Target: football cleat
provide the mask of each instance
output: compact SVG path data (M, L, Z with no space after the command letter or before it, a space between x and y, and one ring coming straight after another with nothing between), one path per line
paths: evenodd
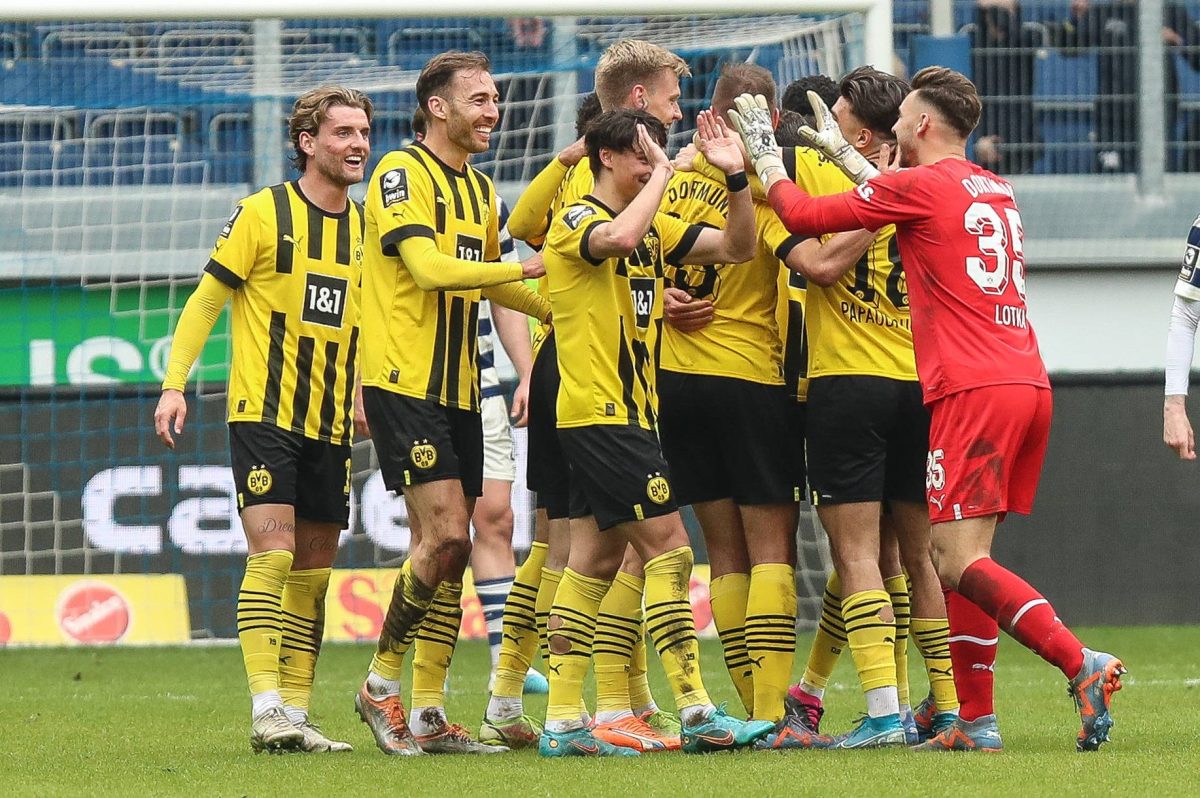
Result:
M308 753L350 752L354 749L351 744L347 742L334 740L326 736L317 725L306 719L305 721L295 725L304 735L298 750Z
M372 697L364 684L355 698L355 708L362 722L366 723L372 732L378 747L384 754L405 756L418 755L422 752L408 725L403 704L398 695L390 695L377 699Z
M831 748L842 749L855 749L897 747L904 746L906 738L905 732L899 713L878 717L864 717L856 728L850 732L834 737Z
M747 747L771 733L775 727L774 723L767 721L748 720L742 721L726 714L724 704L712 710L700 723L693 725L684 724L681 735L681 749L687 753L706 753Z
M639 752L631 748L618 747L595 737L590 729L583 728L562 732L544 731L540 737L539 754L545 757L619 757L640 756Z
M1078 675L1069 682L1068 692L1081 715L1082 727L1077 737L1076 745L1078 751L1095 751L1108 740L1113 721L1109 709L1114 693L1122 688L1120 677L1127 672L1121 661L1112 655L1083 648L1083 665Z
M250 739L252 750L256 753L266 752L271 753L280 753L299 750L304 738L303 732L290 723L281 705L266 710L252 719L252 731Z
M785 714L799 718L802 724L814 733L819 733L820 723L824 713L823 705L821 700L803 693L801 698L794 697L790 690L785 697Z
M537 745L543 730L542 724L532 716L520 715L519 717L507 720L492 720L485 717L480 729L479 741L485 745L504 746L510 749L530 748Z
M910 746L918 744L921 740L912 708L904 707L901 713L901 721L905 734L905 744Z
M526 675L523 690L525 694L543 695L549 693L549 683L547 677L531 666Z
M655 709L642 714L640 719L663 735L669 737L680 737L682 729L678 716L673 713L660 709Z
M827 735L822 735L807 726L800 715L788 714L775 725L773 732L755 742L754 746L755 750L784 750L823 749L831 747L835 740Z
M958 717L957 709L943 712L938 711L931 692L914 711L914 718L921 743L949 728Z
M664 734L639 718L629 715L616 721L605 723L597 723L592 726L592 735L598 739L619 747L628 748L645 753L661 751L679 750L681 746L680 737Z
M509 748L503 745L482 743L474 739L465 728L458 724L448 722L437 708L426 708L421 711L419 718L424 727L433 730L426 734L415 735L416 743L424 754L490 754L508 752Z
M919 751L973 751L996 752L1001 751L1003 747L995 714L989 714L968 722L956 716L950 725L913 749Z

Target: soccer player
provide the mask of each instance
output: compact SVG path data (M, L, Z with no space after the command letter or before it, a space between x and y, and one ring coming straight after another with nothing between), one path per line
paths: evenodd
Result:
M695 752L742 747L770 731L773 723L735 720L711 704L702 683L698 648L688 595L692 556L654 429L656 415L654 329L661 323L662 274L667 265L744 262L754 253L753 209L737 147L710 112L702 113L699 124L704 151L728 175L730 208L725 230L690 225L657 211L674 168L661 149L666 140L666 127L646 112L621 110L604 113L587 129L586 143L595 185L592 193L555 215L547 237L545 256L558 345L561 380L557 419L562 445L571 468L571 516L595 520L572 531L571 552L548 620L551 678L549 707L539 752L547 756L636 755L636 750L614 746L596 737L578 718L578 707L601 607L629 544L636 548L645 565L646 620L674 693L682 725L682 749Z
M693 298L711 303L715 318L702 328L687 333L671 324L664 326L659 380L660 406L659 430L677 503L691 505L703 530L711 569L710 594L714 622L722 641L726 665L745 709L755 720L782 720L796 642L795 531L804 482L803 456L792 435L780 434L792 423L784 382L781 340L776 320L780 263L797 244L765 203L755 204L756 249L748 263L667 268L670 282ZM666 192L669 212L687 223L724 228L730 202L724 183L691 170L672 181ZM726 64L713 91L713 112L724 115L742 92L761 93L774 103L775 85L769 70L750 64Z
M448 723L444 708L444 682L461 621L461 579L470 554L469 518L482 489L483 452L476 339L479 301L481 297L546 321L549 305L519 281L543 274L538 256L521 263L500 263L498 213L493 183L467 163L471 154L486 151L498 114L498 96L486 55L453 51L433 57L417 78L416 93L426 133L422 141L384 156L370 182L366 204L366 258L363 294L363 401L387 488L404 494L414 533L410 554L399 574L367 678L354 703L385 754L482 753L505 749L479 744L460 725ZM415 641L412 699L414 717L410 728L399 693L403 658Z
M1200 256L1200 217L1196 218L1189 232L1181 272L1174 288L1174 301L1171 313L1168 335L1164 411L1164 443L1185 460L1196 460L1194 433L1185 406L1197 327L1200 322L1200 271L1197 267Z
M600 738L639 749L678 748L679 721L668 712L660 711L649 689L642 618L644 564L631 546L601 610L595 657L597 681L596 726ZM681 57L647 41L621 40L607 48L598 61L595 75L596 95L605 111L621 108L645 110L667 126L681 120L679 80L691 73ZM569 510L570 481L554 424L557 389L556 361L544 359L556 354L557 342L548 335L536 350L531 401L529 482L547 508L550 519L565 518ZM514 208L511 223L512 234L532 244L540 244L555 213L591 192L595 178L578 142L550 163L531 183ZM570 543L580 526L591 523L590 519L572 519L567 535L551 526L549 550L538 601L539 626L544 626ZM595 533L593 529L580 529L579 534Z
M237 604L239 638L251 694L251 745L254 751L350 751L350 744L329 739L308 719L309 702L323 631L324 601L340 532L348 526L351 460L364 228L363 209L348 198L348 188L362 180L370 150L371 101L359 91L326 85L298 97L288 122L294 165L302 175L296 180L266 188L240 201L219 235L198 287L187 301L175 331L155 420L156 434L172 450L188 412L183 392L188 375L224 305L232 299L232 362L227 391L231 458L239 512L249 549Z
M748 94L738 98L738 127L772 205L788 229L800 235L895 226L909 284L915 350L924 399L932 414L925 487L931 518L934 563L947 592L951 655L961 707L957 722L919 747L927 750L999 750L1002 745L993 706L993 668L999 626L1065 674L1083 724L1076 741L1078 750L1095 750L1109 738L1111 700L1125 669L1117 657L1082 647L1041 593L990 558L991 540L1007 512L1030 512L1046 447L1051 415L1049 382L1026 311L1021 219L1010 184L965 159L966 141L978 122L981 105L974 85L962 75L944 67L929 67L915 74L895 127L900 170L889 164L882 175L842 138L815 141L847 174L865 180L856 190L826 197L812 198L788 180L775 146L766 109ZM886 164L890 149L882 148L880 162Z

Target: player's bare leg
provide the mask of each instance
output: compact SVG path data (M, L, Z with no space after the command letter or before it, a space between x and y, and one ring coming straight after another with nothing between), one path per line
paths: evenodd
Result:
M1000 628L1059 669L1069 681L1069 690L1080 711L1082 727L1076 739L1077 750L1095 750L1106 741L1113 721L1109 711L1112 695L1121 688L1120 677L1126 671L1118 658L1085 648L1060 620L1047 600L1020 577L994 562L989 555L998 519L996 515L935 524L932 532L934 561L943 583L950 588L947 604L951 629L951 652L961 702L960 715L964 724L992 714L992 680L972 678L984 668L972 667L977 664L989 665L994 661L996 630ZM963 637L972 636L977 622L964 629L960 621L965 615L969 625L976 616L991 621L992 643L988 648Z

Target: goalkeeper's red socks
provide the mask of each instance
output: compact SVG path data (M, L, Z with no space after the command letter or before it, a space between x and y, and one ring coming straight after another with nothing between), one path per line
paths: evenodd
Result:
M960 705L959 714L964 721L973 721L980 717L993 714L994 668L998 638L998 626L995 620L961 593L946 589L945 594L949 628L948 644L954 675L954 684Z

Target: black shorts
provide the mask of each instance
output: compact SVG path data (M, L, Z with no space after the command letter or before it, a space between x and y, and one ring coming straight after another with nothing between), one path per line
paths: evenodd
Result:
M231 422L229 426L231 460L239 510L261 504L281 504L293 506L297 519L323 523L336 523L348 527L350 502L351 447L308 438L301 434L266 423L254 422Z
M604 530L620 524L665 515L677 510L670 483L668 469L655 433L640 427L619 425L593 425L559 430L560 439L571 469L570 518L579 518L594 515L599 529Z
M733 378L664 371L659 372L659 430L662 440L662 449L670 468L677 501L683 505L730 498L739 505L760 505L796 502L802 499L805 485L802 435L796 435L786 390L782 385L774 386Z
M569 470L557 429L557 400L560 383L555 337L552 331L542 344L531 370L528 409L528 448L526 482L529 490L536 492L538 509L545 509L550 519L563 519L569 517L570 495Z
M426 399L417 399L374 387L363 386L363 401L385 485L389 490L399 493L407 486L452 478L460 482L465 496L478 497L482 495L484 449L481 416L479 412L450 408Z
M873 376L843 375L813 378L810 382L807 405L807 452L809 477L814 505L893 500L921 503L925 501L925 475L929 444L930 415L924 405L919 383Z

